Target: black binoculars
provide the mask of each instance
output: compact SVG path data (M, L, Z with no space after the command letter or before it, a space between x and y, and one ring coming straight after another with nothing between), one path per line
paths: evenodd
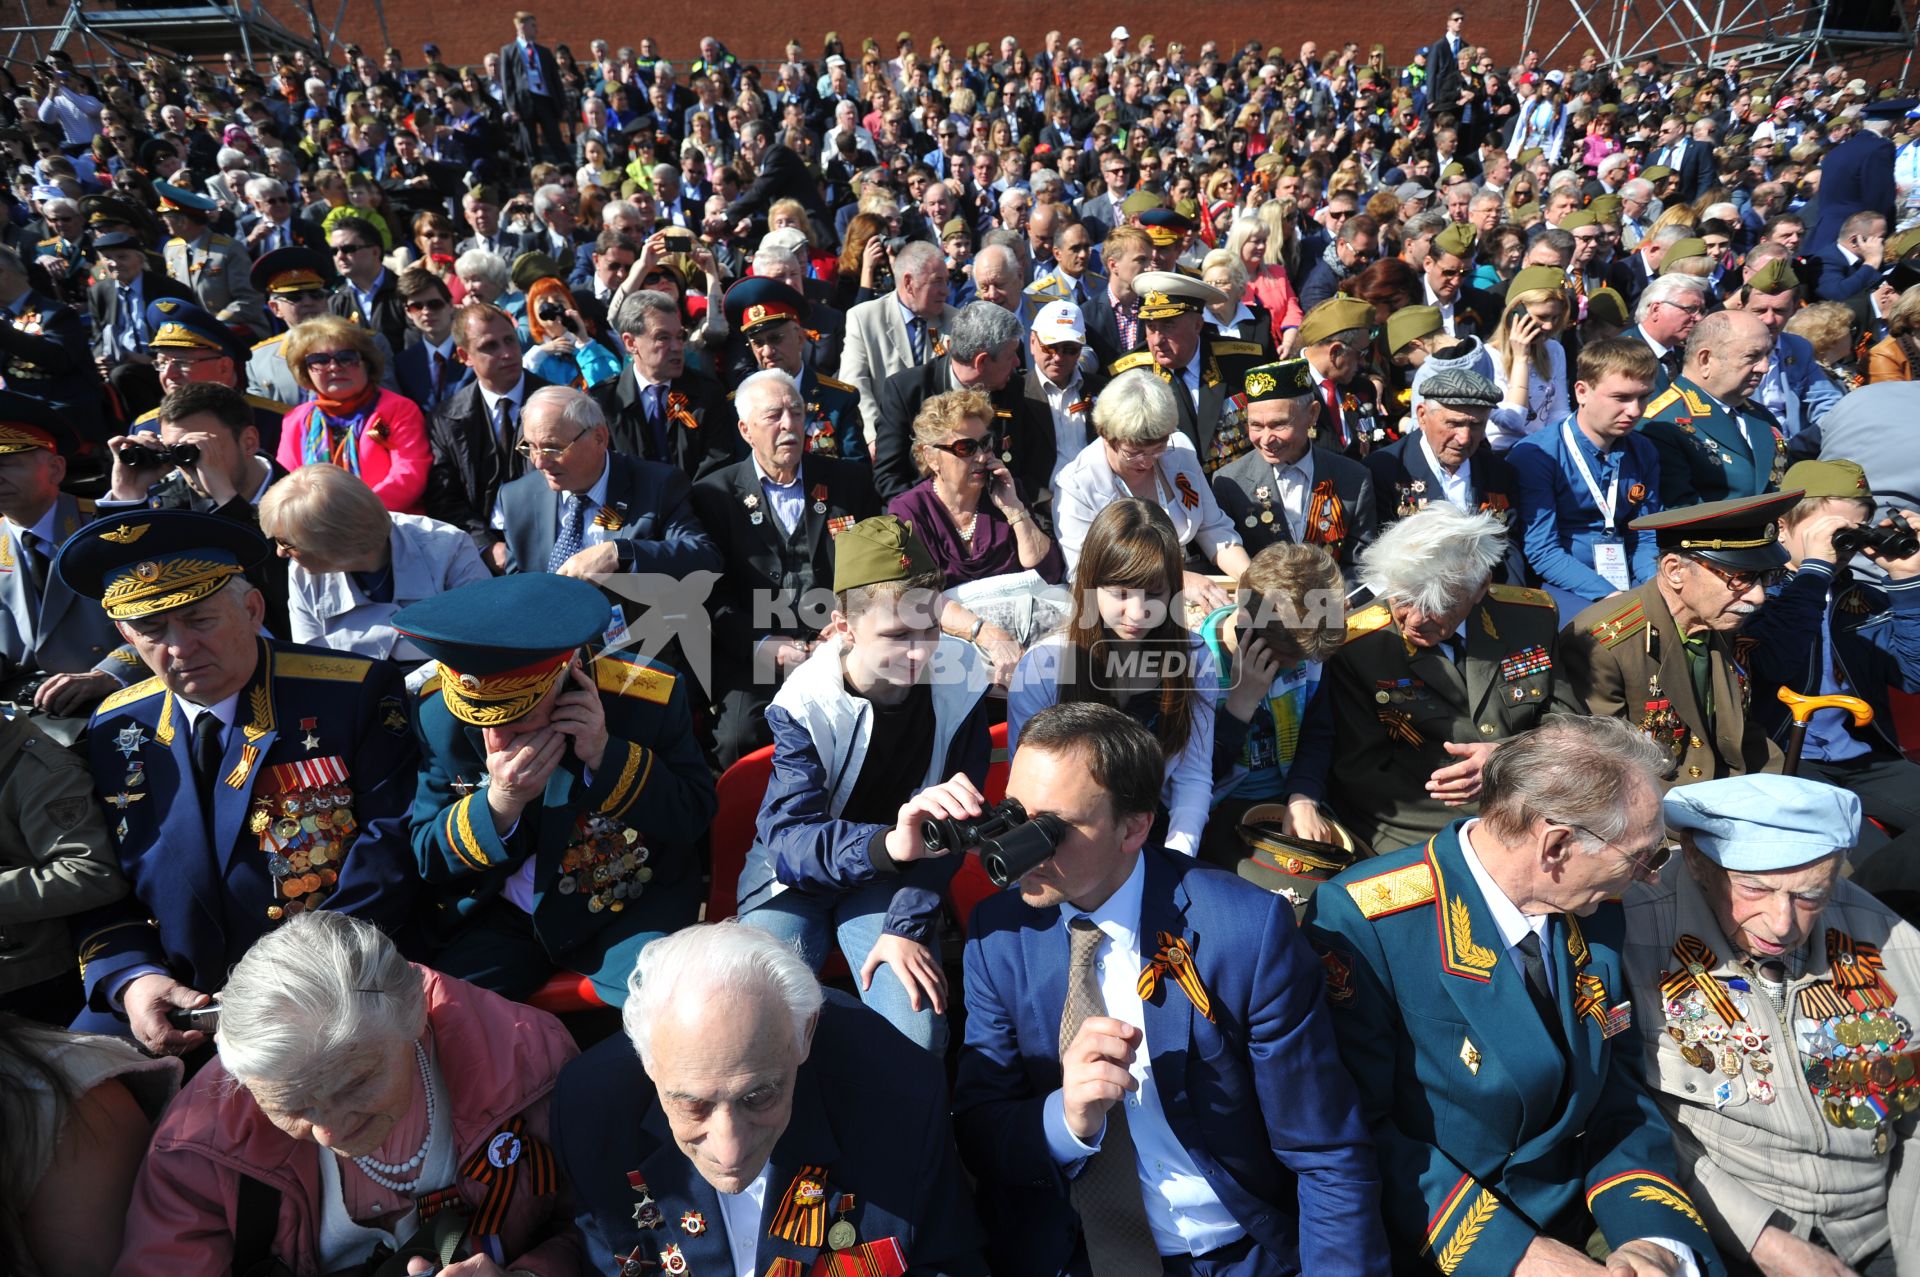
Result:
M972 819L927 818L921 825L922 841L930 851L977 852L990 879L999 887L1009 887L1053 856L1066 831L1066 823L1051 814L1029 815L1018 801L1009 797Z
M1920 538L1907 526L1882 527L1869 523L1862 523L1838 530L1833 534L1832 543L1837 556L1851 556L1869 548L1883 558L1899 559L1908 557L1920 551Z
M201 453L198 444L183 443L171 445L162 444L152 447L137 445L124 446L118 449L118 457L122 465L134 470L151 469L162 467L190 467L199 460Z

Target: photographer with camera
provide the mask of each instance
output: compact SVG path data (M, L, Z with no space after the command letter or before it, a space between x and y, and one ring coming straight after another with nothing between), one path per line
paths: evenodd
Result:
M1797 462L1785 475L1785 489L1804 491L1800 501L1781 516L1779 538L1788 555L1789 577L1743 626L1740 640L1754 684L1753 710L1774 740L1785 744L1791 719L1776 693L1781 686L1806 695L1850 694L1867 701L1875 713L1869 725L1857 728L1843 709L1819 709L1809 718L1799 773L1856 792L1867 815L1893 833L1920 829L1920 767L1906 760L1890 714L1889 687L1920 692L1920 524L1920 516L1907 509L1875 521L1876 500L1861 466L1846 460ZM1857 553L1885 571L1885 582L1877 586L1855 576L1848 564Z
M1385 1274L1388 1264L1379 1210L1379 1172L1353 1083L1338 1057L1319 962L1296 928L1288 901L1149 841L1165 763L1153 735L1121 709L1083 701L1050 706L1025 722L1009 775L1008 796L1030 813L1061 822L1053 855L975 911L965 952L966 1035L954 1090L955 1125L963 1160L977 1181L993 1272L1021 1277L1071 1273Z

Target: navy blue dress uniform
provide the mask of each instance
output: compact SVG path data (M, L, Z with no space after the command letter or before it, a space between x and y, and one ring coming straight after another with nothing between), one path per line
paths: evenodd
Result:
M1407 643L1385 602L1373 603L1348 617L1345 644L1325 666L1325 681L1332 698L1339 766L1331 772L1331 798L1344 826L1380 851L1418 843L1456 819L1462 810L1429 797L1425 784L1434 771L1457 761L1443 745L1501 741L1537 726L1548 713L1584 714L1586 710L1558 662L1558 615L1550 596L1541 591L1495 584L1465 618L1461 655L1453 657L1443 648L1417 648Z
M1437 1270L1463 1277L1507 1277L1537 1235L1584 1247L1591 1220L1614 1246L1636 1238L1668 1238L1692 1248L1708 1275L1725 1273L1696 1208L1678 1183L1670 1128L1647 1091L1621 950L1625 923L1618 903L1603 904L1592 916L1552 915L1544 954L1559 1015L1558 1042L1533 1000L1518 962L1503 959L1502 936L1463 855L1457 822L1424 843L1351 868L1315 894L1307 914L1306 933L1321 956L1335 1034L1380 1152L1385 1221L1402 1272Z
M1379 525L1385 526L1437 502L1446 502L1445 489L1422 444L1423 435L1416 426L1405 436L1367 454L1364 463L1372 476ZM1519 531L1519 481L1511 463L1485 442L1468 458L1468 511L1490 514L1509 526L1509 548L1502 564L1496 568L1496 580L1519 586L1529 579Z
M258 638L255 667L238 695L234 720L197 766L195 730L182 701L158 676L130 686L102 701L89 726L88 747L96 788L106 807L132 897L74 922L89 1009L76 1026L124 1033L111 1011L119 988L142 971L159 970L201 992L217 992L232 965L264 932L289 915L319 906L353 913L397 934L409 920L417 881L406 844L405 816L416 759L401 676L391 665L351 654ZM73 592L103 601L107 614L119 622L152 616L206 599L271 552L259 535L228 519L180 511L137 510L105 517L85 527L64 546L55 567ZM218 721L209 707L197 711L203 721Z
M487 802L488 770L483 727L509 728L536 708L568 673L573 656L605 632L612 613L606 598L586 581L534 572L476 582L411 605L395 614L394 627L440 665L422 687L414 716L422 757L411 817L413 850L431 902L426 921L432 966L509 996L524 996L539 987L558 965L588 976L608 1003L621 1003L637 952L650 940L696 920L701 881L695 846L717 809L713 778L694 736L686 689L672 670L630 652L604 651L586 664L600 693L609 739L600 767L589 773L570 748L537 802L504 834L497 830Z
M233 387L245 394L249 352L227 327L204 309L189 302L167 298L150 302L146 318L150 351L188 350L209 351L230 359L234 370ZM247 392L262 453L270 458L276 453L282 422L291 405ZM135 419L132 431L159 431L158 407Z
M1568 623L1561 640L1567 672L1593 715L1623 718L1667 751L1674 764L1668 785L1780 769L1784 758L1751 711L1753 694L1743 644L1730 632L1706 631L1687 644L1656 580L1582 610ZM1788 554L1778 543L1773 523L1800 498L1797 492L1702 504L1644 517L1633 524L1636 531L1654 533L1659 549L1694 555L1718 571L1764 573L1784 568Z
M61 491L38 530L0 518L0 695L9 700L21 696L25 684L43 674L83 672L102 664L124 678L132 669L110 657L120 648L121 638L97 601L77 596L51 567L58 548L94 518L93 503ZM52 405L11 390L0 389L0 457L41 449L69 457L76 441Z
M848 995L829 989L793 1088L791 1118L770 1154L763 1230L755 1242L754 1273L802 1277L831 1256L872 1266L823 1270L964 1277L985 1273L971 1195L954 1148L943 1065ZM657 1093L627 1037L615 1034L568 1064L559 1075L550 1116L552 1143L572 1190L592 1272L637 1277L651 1273L730 1274L736 1271L719 1197L677 1145ZM788 1222L778 1210L805 1180L819 1187L817 1203ZM669 1247L678 1255L679 1269L662 1264ZM903 1267L888 1263L895 1245Z
M823 375L803 358L797 379L807 411L807 454L871 464L856 386ZM752 276L734 285L726 294L724 309L729 328L745 338L779 324L790 323L806 328L814 309L803 294L776 280Z
M1186 368L1171 369L1158 366L1151 352L1143 347L1112 362L1106 370L1109 377L1138 368L1150 369L1173 387L1178 411L1177 428L1190 439L1208 475L1247 451L1245 382L1248 372L1266 360L1266 352L1256 343L1219 337L1216 330L1203 322L1193 369L1197 382L1189 383ZM1225 301L1225 295L1196 279L1172 272L1142 272L1135 282L1141 322L1202 313L1205 307Z
M1788 460L1785 436L1767 411L1750 405L1732 407L1720 403L1682 374L1649 403L1638 432L1657 447L1660 465L1659 490L1663 506L1669 510L1698 503L1754 496L1777 490Z
M89 444L102 445L111 433L106 426L104 388L98 376L85 322L79 311L30 288L9 305L0 303L0 385L56 405L68 425Z

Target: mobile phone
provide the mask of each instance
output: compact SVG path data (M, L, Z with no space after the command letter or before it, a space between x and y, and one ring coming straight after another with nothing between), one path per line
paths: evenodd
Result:
M164 1014L170 1026L183 1030L197 1030L210 1034L217 1029L220 1006L218 1002L211 1002L205 1006L194 1008L171 1008Z
M694 238L689 232L667 233L664 239L664 244L670 251L684 253L692 252L694 242Z

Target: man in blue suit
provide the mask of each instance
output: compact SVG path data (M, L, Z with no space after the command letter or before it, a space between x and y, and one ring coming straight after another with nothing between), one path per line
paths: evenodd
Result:
M166 1011L201 1005L224 984L229 969L262 933L289 915L320 906L355 913L393 933L409 920L416 879L405 841L405 813L416 763L401 678L386 662L259 637L266 603L245 575L271 555L259 533L229 518L178 510L137 509L105 515L69 538L55 564L61 579L77 594L99 600L154 677L106 697L93 717L87 742L96 788L107 807L131 896L74 921L89 1007L75 1027L134 1036L155 1053L183 1053L206 1043L204 1032L169 1026Z
M1620 955L1624 924L1616 896L1634 879L1650 878L1667 856L1660 802L1663 752L1623 720L1558 717L1500 747L1484 769L1480 817L1445 828L1428 842L1357 865L1314 894L1305 926L1322 960L1340 1054L1356 1081L1383 1171L1385 1219L1396 1263L1466 1277L1599 1272L1584 1253L1595 1225L1610 1248L1608 1277L1660 1277L1723 1270L1696 1208L1677 1184L1671 1130L1644 1088L1638 1032Z
M1840 224L1835 241L1813 251L1808 260L1815 270L1814 291L1819 300L1844 301L1874 290L1881 283L1885 241L1889 224L1886 215L1871 209L1853 214Z
M1314 962L1285 899L1147 843L1164 769L1152 735L1117 709L1076 701L1052 707L1027 720L1013 761L1007 795L1064 824L1051 857L976 911L964 959L967 1026L953 1101L962 1156L977 1179L994 1273L1023 1275L1140 1272L1275 1277L1285 1274L1386 1274L1389 1270L1379 1213L1379 1173L1351 1082L1337 1057Z
M419 339L398 352L393 358L393 380L398 392L413 401L430 417L438 406L471 377L467 366L459 357L453 329L455 313L449 288L439 277L426 270L403 271L396 285L409 323Z
M985 1273L977 1222L954 1146L941 1061L908 1041L875 1013L842 994L825 992L791 947L755 928L721 925L689 928L647 947L632 974L624 1018L628 1034L601 1042L561 1070L551 1111L551 1139L572 1190L591 1271L642 1277L648 1272L798 1276L817 1271L964 1277Z
M1885 220L1892 220L1896 196L1894 173L1896 151L1891 141L1876 131L1880 124L1861 126L1859 117L1841 113L1829 128L1829 140L1832 144L1821 164L1818 219L1809 230L1802 250L1812 255L1828 249L1843 238L1845 222L1862 211L1877 212Z
M1800 306L1800 281L1781 249L1779 255L1771 257L1748 275L1742 309L1761 320L1773 337L1767 370L1751 397L1776 418L1786 439L1791 442L1805 427L1818 425L1829 409L1839 402L1843 393L1832 379L1824 375L1816 361L1810 341L1785 329L1786 323Z

